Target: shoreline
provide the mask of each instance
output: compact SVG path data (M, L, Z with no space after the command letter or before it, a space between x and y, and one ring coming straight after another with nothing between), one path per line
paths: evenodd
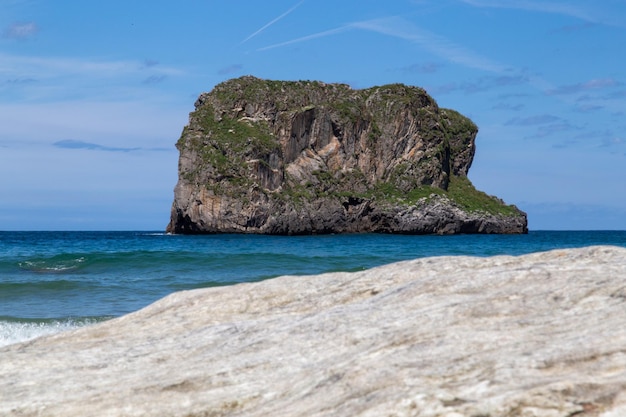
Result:
M210 410L227 415L261 416L280 412L284 415L313 415L330 410L337 415L389 412L423 415L506 415L540 408L551 415L593 415L612 417L626 413L626 352L626 295L623 278L626 274L626 248L597 246L577 249L556 250L519 256L419 258L352 273L342 272L303 277L286 276L254 283L177 292L137 312L89 327L0 348L0 411L42 416L63 415L84 415L86 403L93 414L106 411L110 415L202 415Z

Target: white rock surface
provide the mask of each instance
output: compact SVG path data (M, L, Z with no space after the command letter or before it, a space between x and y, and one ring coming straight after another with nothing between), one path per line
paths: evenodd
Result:
M462 257L425 258L354 273L336 273L305 277L283 277L257 283L176 293L140 311L108 322L0 349L0 416L304 416L537 417L626 417L626 248L594 247L511 257L476 258Z

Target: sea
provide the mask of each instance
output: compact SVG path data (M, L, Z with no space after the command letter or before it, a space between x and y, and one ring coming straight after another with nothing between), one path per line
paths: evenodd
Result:
M339 271L359 271L393 262L431 256L465 255L482 257L498 255L518 255L555 249L603 245L626 246L626 231L532 231L525 235L453 235L445 236L362 234L304 236L217 235L171 235L159 232L134 231L106 232L32 232L0 231L0 347L45 335L96 323L136 311L173 292L185 290L260 281L283 275L307 275Z

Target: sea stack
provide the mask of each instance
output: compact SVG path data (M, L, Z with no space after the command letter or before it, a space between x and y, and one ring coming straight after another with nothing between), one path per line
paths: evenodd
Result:
M527 233L527 216L517 208L476 190L467 177L475 152L476 124L456 111L442 108L421 88L397 84L355 90L344 84L330 84L314 81L272 81L246 76L219 84L209 93L201 94L176 146L180 152L178 175L168 232L184 234L214 233L307 234L370 232L418 234L491 233Z

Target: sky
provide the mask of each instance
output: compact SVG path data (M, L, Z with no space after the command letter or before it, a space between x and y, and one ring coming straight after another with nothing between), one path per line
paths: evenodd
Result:
M271 2L195 0L168 1L0 0L0 230L163 230L168 223L177 175L178 151L174 148L198 95L228 79L246 75L279 80L315 80L346 83L357 89L398 82L422 87L443 107L458 110L479 125L476 155L468 176L477 188L527 212L530 230L626 230L626 0L275 0Z

